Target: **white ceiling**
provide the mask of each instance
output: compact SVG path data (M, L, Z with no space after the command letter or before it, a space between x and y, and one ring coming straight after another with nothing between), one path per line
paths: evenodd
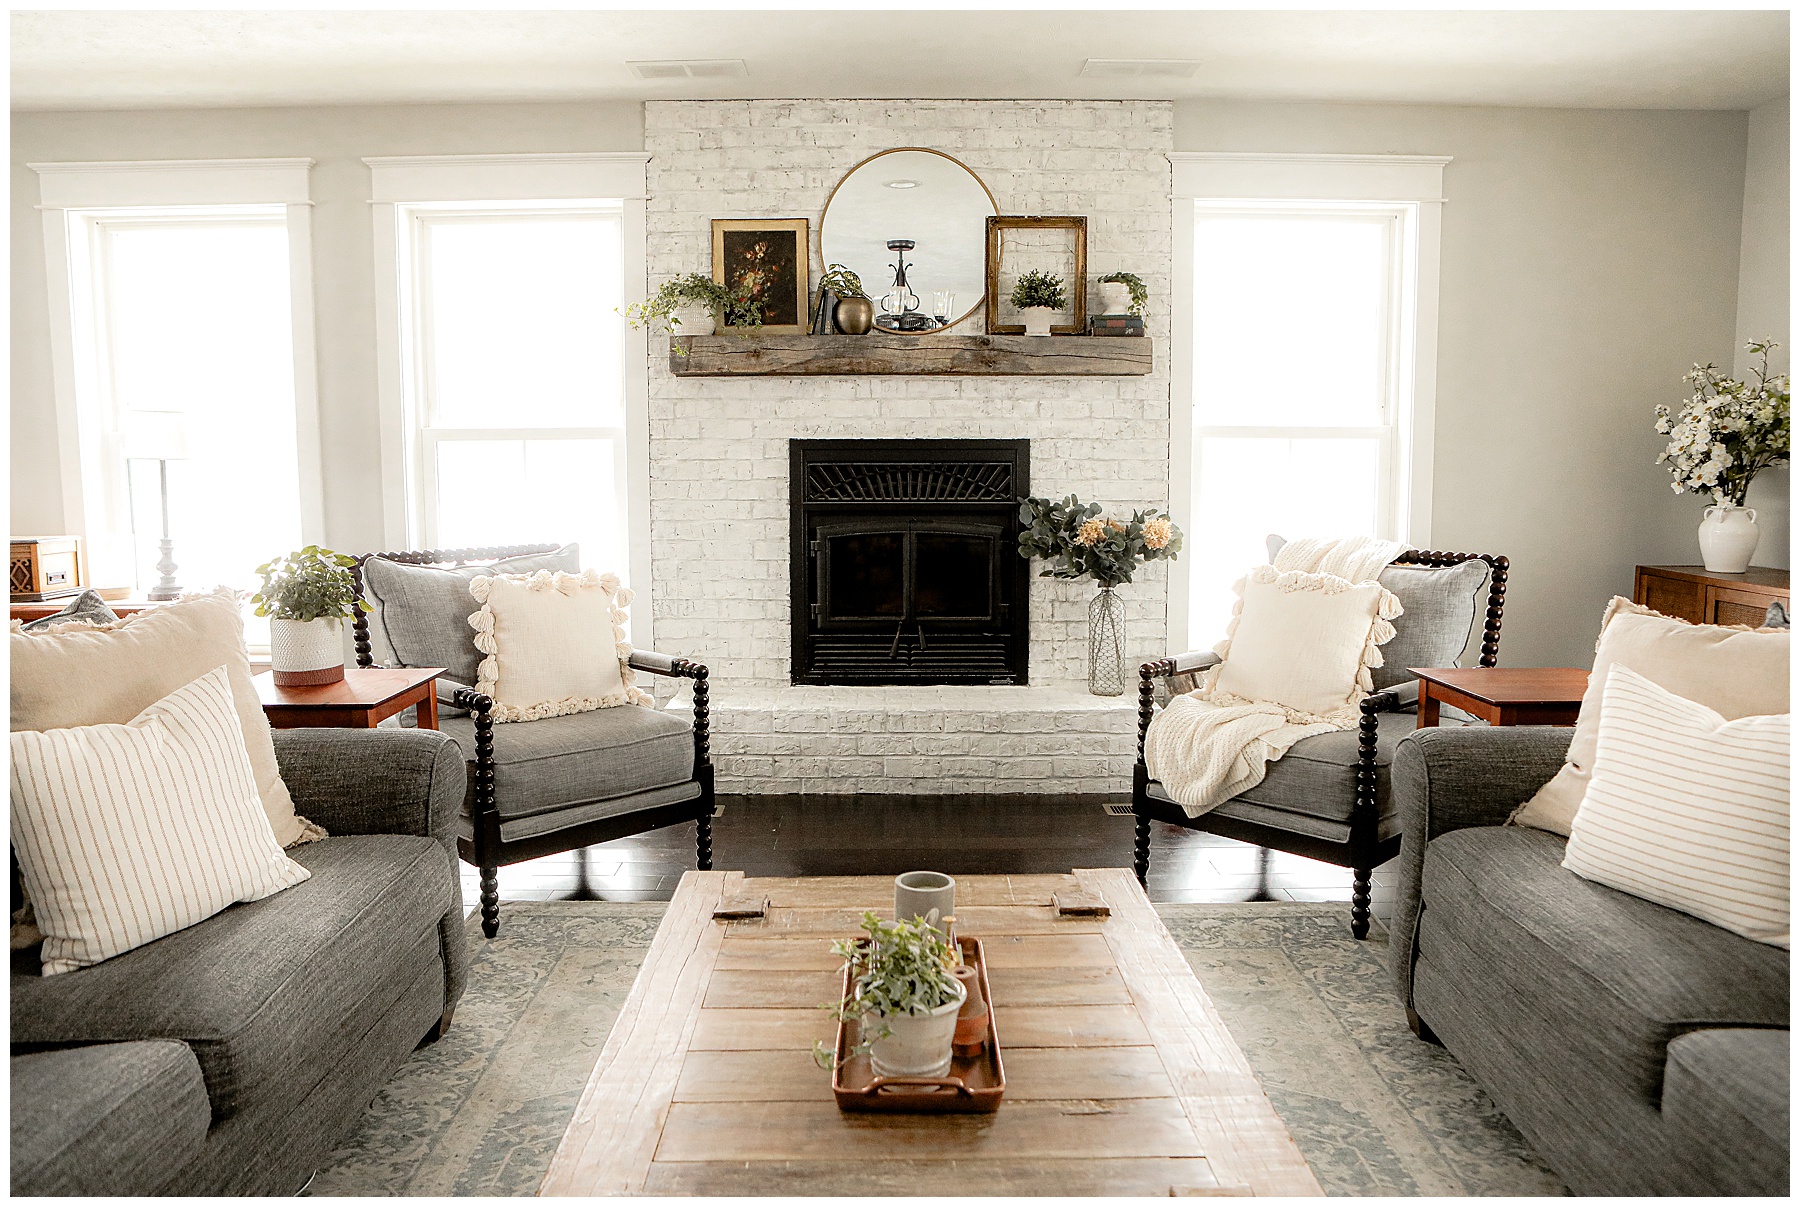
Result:
M12 103L23 110L744 97L1194 98L1623 108L1748 109L1787 93L1788 17L1786 11L1212 12L906 11L180 11L33 11L12 14ZM629 59L742 58L749 69L744 79L641 81L624 66ZM1078 74L1086 57L1200 60L1191 79L1090 79Z

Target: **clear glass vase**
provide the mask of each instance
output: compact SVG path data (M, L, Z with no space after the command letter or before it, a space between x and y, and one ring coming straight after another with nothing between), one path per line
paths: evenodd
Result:
M1090 694L1101 696L1118 696L1124 693L1125 610L1122 600L1112 586L1102 585L1089 607L1088 686Z

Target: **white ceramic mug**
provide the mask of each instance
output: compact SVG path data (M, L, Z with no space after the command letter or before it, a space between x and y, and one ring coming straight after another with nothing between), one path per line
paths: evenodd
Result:
M931 910L936 909L940 920L954 915L955 881L944 873L929 871L912 871L895 877L895 898L894 915L896 920L910 921L916 917L928 917Z

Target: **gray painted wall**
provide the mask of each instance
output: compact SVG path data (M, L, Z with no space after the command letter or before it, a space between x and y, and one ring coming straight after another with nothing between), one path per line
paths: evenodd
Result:
M1631 594L1635 563L1695 563L1701 500L1674 496L1657 454L1652 407L1681 397L1683 374L1694 361L1732 362L1747 120L1742 112L1666 112L1181 102L1175 107L1178 150L1444 154L1456 157L1445 172L1432 544L1438 548L1506 554L1514 564L1502 645L1503 665L1589 665L1603 605L1612 594Z
M1742 349L1746 341L1771 336L1785 346L1789 341L1789 99L1784 97L1753 110L1749 116L1736 329L1736 368L1742 375L1751 357ZM1755 480L1746 503L1756 510L1763 535L1753 560L1757 565L1790 567L1789 466L1767 470ZM1772 370L1789 371L1791 349L1783 346L1771 358Z

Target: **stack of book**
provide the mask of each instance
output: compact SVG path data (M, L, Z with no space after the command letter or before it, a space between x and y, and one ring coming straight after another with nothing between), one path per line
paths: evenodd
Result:
M1141 316L1129 314L1104 314L1091 316L1088 321L1088 334L1094 336L1133 336L1140 337L1145 334L1144 322Z

